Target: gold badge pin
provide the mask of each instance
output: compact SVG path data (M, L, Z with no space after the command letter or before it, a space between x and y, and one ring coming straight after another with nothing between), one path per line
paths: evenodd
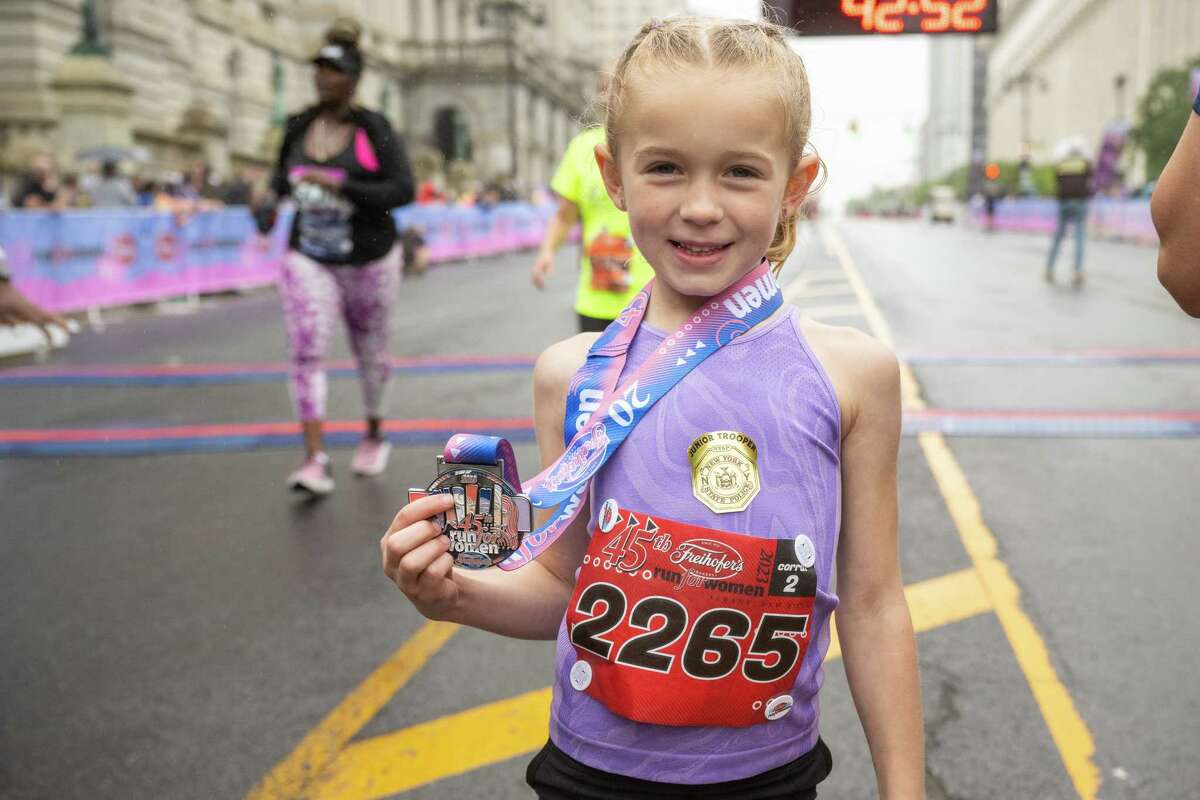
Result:
M760 483L757 465L757 447L751 438L737 431L715 431L704 434L693 441L688 450L689 461L692 469L692 486L694 496L716 514L743 511L760 491Z

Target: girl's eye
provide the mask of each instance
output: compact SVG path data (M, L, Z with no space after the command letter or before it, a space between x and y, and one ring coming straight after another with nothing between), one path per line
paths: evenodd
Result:
M730 169L729 173L732 177L739 178L750 178L757 177L757 172L749 167L736 166Z
M649 170L653 174L673 174L678 170L674 164L664 162L662 163L657 163L652 165Z

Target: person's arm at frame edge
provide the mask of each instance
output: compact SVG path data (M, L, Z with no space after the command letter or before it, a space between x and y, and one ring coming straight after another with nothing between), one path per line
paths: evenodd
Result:
M4 249L0 246L0 327L27 323L37 325L46 337L48 343L53 343L50 326L57 326L65 333L71 332L71 325L64 317L44 310L30 300L13 285L12 277L7 268L7 257Z
M1151 201L1151 216L1160 240L1157 268L1159 281L1184 311L1191 316L1200 318L1200 115L1192 112L1182 135L1155 188Z

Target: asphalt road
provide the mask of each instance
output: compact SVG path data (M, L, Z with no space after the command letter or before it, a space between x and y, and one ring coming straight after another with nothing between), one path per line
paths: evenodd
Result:
M403 285L393 353L415 359L392 383L396 447L388 474L374 481L351 478L346 445L333 450L338 491L324 502L303 502L282 489L299 449L267 428L291 419L286 384L272 372L285 357L278 302L271 292L208 300L190 314L122 313L40 365L4 364L0 372L0 483L4 488L0 561L0 798L183 798L294 797L524 798L523 768L538 740L538 694L550 682L552 645L428 628L379 571L377 541L410 486L427 482L444 431L485 417L511 426L525 473L537 462L527 425L531 397L528 358L572 331L573 253L566 250L547 292L527 285L527 254L442 267ZM919 613L930 798L1075 798L1091 774L1102 798L1200 798L1200 768L1194 758L1200 691L1193 676L1200 640L1194 612L1200 453L1196 439L1164 424L1200 410L1200 326L1177 310L1155 282L1153 249L1090 242L1086 289L1042 282L1043 239L905 222L850 222L806 235L783 275L790 299L819 319L874 330L870 298L911 368L936 424L949 412L989 412L992 428L959 427L940 461L929 438L906 436L901 447L901 537L905 582L929 600ZM838 660L831 660L822 697L822 732L836 760L821 797L874 797L870 760ZM995 558L968 553L959 497L938 490L949 464L962 470L996 545ZM353 421L359 412L354 380L331 380L330 418ZM1063 436L1029 422L1091 421L1088 435ZM1145 427L1136 438L1114 435L1122 416L1139 411ZM1006 568L1013 596L987 595L996 563ZM444 361L464 353L492 358L483 366ZM180 372L202 365L207 379L180 380ZM34 429L17 448L12 431ZM339 338L334 359L349 357Z

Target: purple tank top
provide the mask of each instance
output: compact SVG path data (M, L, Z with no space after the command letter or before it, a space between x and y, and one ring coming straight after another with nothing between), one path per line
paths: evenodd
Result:
M593 480L589 534L594 532L599 504L613 496L622 506L691 524L773 539L791 539L805 532L816 548L817 586L809 645L794 685L795 706L788 716L748 727L677 727L641 723L613 714L598 701L571 686L570 671L577 658L563 622L558 635L550 735L555 744L573 758L595 768L640 779L671 783L707 784L744 778L778 767L808 752L818 740L818 691L823 681L822 663L830 642L829 618L838 600L829 590L840 525L840 413L834 389L800 331L798 310L787 306L778 316L728 345L702 363L649 411L643 420ZM702 433L730 429L747 434L757 445L761 490L745 511L717 515L693 496L688 447ZM642 324L631 345L624 371L634 370L661 342L665 333Z

